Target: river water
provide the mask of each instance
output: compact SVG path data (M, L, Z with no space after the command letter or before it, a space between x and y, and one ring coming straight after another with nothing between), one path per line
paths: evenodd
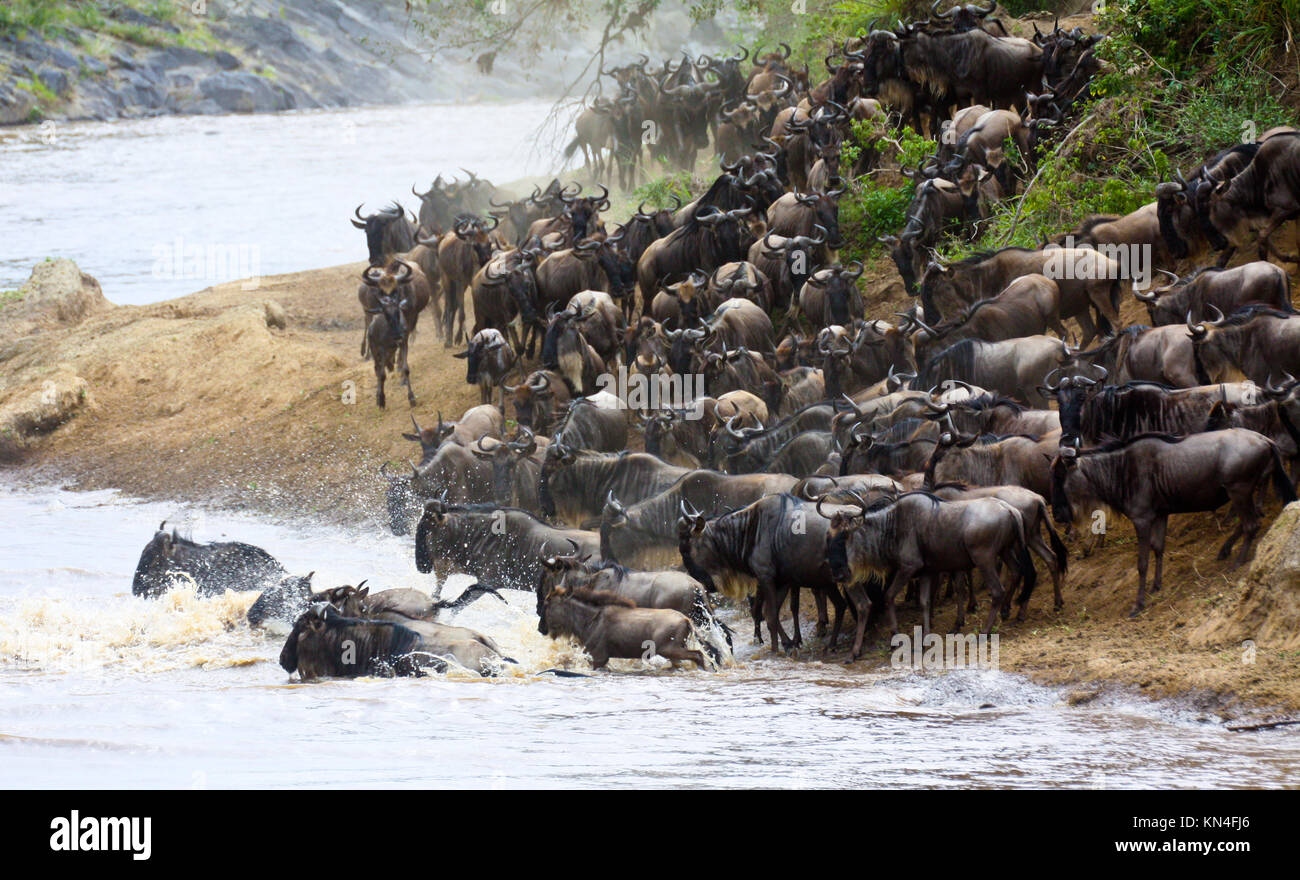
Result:
M132 500L110 492L0 489L0 645L0 787L261 787L265 786L636 787L738 786L1123 787L1294 786L1300 778L1300 737L1286 730L1238 735L1186 711L1137 699L1103 698L1084 706L1067 706L1060 693L993 670L930 674L849 671L838 664L757 657L738 615L738 664L713 674L621 661L589 678L563 679L533 674L558 665L591 672L579 649L538 635L532 594L508 592L509 605L485 596L455 620L491 635L521 667L496 680L459 675L294 684L276 663L283 636L251 631L242 621L249 594L201 600L181 589L156 602L133 598L129 583L140 550L162 519L191 524L200 540L242 539L267 548L293 572L315 571L316 586L359 582L433 590L433 577L415 571L410 538L349 532L307 521L281 521ZM443 591L453 597L466 579L454 576Z
M140 304L182 296L218 282L340 264L366 258L364 236L347 222L360 201L370 213L395 199L414 211L420 206L410 187L426 190L437 174L465 179L461 165L499 184L546 171L553 153L550 143L532 140L551 107L546 101L495 105L425 105L245 115L168 117L107 123L52 123L0 131L0 290L17 288L28 278L32 265L48 256L70 257L100 282L108 299L119 304Z
M0 757L0 787L483 786L1115 787L1294 786L1300 779L1300 735L1295 729L1237 735L1179 708L1114 697L1068 707L1059 693L992 670L930 674L849 672L837 664L756 655L740 616L737 664L713 675L617 661L591 678L562 679L534 674L557 665L590 672L579 649L538 635L532 595L512 593L507 606L488 596L455 620L493 636L521 666L496 680L456 676L295 684L277 664L283 636L251 631L242 621L249 594L201 600L182 588L153 603L130 596L130 581L139 552L160 521L188 522L197 540L241 540L264 546L296 574L314 570L317 587L359 582L433 590L433 578L415 571L410 538L132 500L107 492L73 493L0 487ZM48 255L72 256L118 303L144 303L189 293L225 277L195 279L157 270L158 253L189 245L255 246L262 275L361 259L364 242L347 220L359 200L374 208L397 196L414 208L409 186L464 166L502 182L546 170L529 139L547 113L546 103L514 105L392 108L31 127L0 132L0 289L21 285L34 262ZM466 577L445 584L444 596L455 596Z

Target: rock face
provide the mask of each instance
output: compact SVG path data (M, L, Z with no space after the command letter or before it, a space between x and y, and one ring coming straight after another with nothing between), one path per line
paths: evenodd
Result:
M1288 651L1300 649L1300 501L1286 506L1258 544L1255 556L1234 601L1216 609L1189 636L1189 642L1196 647L1237 647L1249 639L1262 649Z
M578 75L586 60L560 46L535 53L499 55L492 76L478 71L473 52L442 51L429 58L429 47L408 17L408 8L424 5L391 0L205 0L206 39L192 41L187 18L152 16L124 3L100 4L106 15L143 34L137 43L69 25L43 38L0 36L0 125L27 123L35 119L100 120L176 114L242 113L440 100L513 99L555 95ZM634 45L622 47L629 56L642 49L670 57L683 48L693 52L716 45L738 20L732 12L720 13L725 29L711 21L693 23L678 0L670 0ZM33 78L58 98L33 93ZM188 17L189 2L180 5Z

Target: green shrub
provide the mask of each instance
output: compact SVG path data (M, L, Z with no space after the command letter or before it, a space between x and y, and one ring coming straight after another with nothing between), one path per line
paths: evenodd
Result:
M677 196L683 203L692 200L691 188L691 174L685 170L676 173L648 181L635 189L632 194L632 201L645 203L657 209L671 208L673 202L673 196Z

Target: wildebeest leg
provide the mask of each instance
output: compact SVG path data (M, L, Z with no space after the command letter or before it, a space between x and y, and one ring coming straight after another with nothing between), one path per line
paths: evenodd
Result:
M1272 236L1278 227L1292 219L1300 216L1300 207L1289 211L1280 210L1272 215L1265 227L1260 233L1258 254L1259 261L1267 261L1270 250L1281 261L1291 263L1300 263L1300 255L1291 255L1283 254L1272 241Z
M919 581L919 599L922 615L922 637L930 633L931 627L931 601L938 575L932 574L924 574Z
M1004 600L1004 589L997 572L997 567L994 560L984 560L979 566L990 594L990 605L983 634L988 635L992 633L998 614L1005 611Z
M1097 329L1089 309L1086 308L1074 317L1080 328L1081 336L1080 348L1086 348L1091 341L1097 336Z
M838 588L833 586L827 592L827 596L835 609L835 619L829 641L825 648L824 653L833 649L842 625L845 610L848 604Z
M1244 540L1238 555L1232 566L1234 568L1241 566L1246 560L1253 542L1259 530L1259 523L1262 511L1256 502L1254 491L1234 500L1233 508L1237 511L1239 523L1238 531L1244 533Z
M782 601L785 597L786 591L778 592L775 584L769 581L759 581L759 593L763 598L764 614L768 627L771 644L770 649L772 653L779 653L783 650L788 650L795 647L795 642L786 635L779 619L779 612Z
M956 613L952 633L960 633L964 626L967 611L973 612L975 608L973 593L973 580L967 574L962 574L966 595L965 601L959 596L956 605Z
M399 367L402 377L402 383L406 388L408 396L408 402L411 407L415 407L417 402L411 386L408 359L408 343L405 339L400 346L398 358L399 362Z
M754 642L759 645L763 644L762 627L763 620L762 603L762 598L757 594L751 594L748 598L748 602L754 629Z
M828 614L827 601L827 596L825 592L821 590L813 590L814 601L817 609L817 625L815 631L816 637L825 637L830 623Z
M854 642L851 651L850 659L855 660L860 657L870 614L871 601L863 585L856 584L847 588L846 592L856 611L856 629Z
M1056 555L1044 541L1040 530L1036 528L1032 535L1027 534L1027 545L1045 562L1053 580L1054 590L1054 610L1059 611L1064 605L1062 590L1062 576ZM1024 606L1022 606L1017 619L1022 622L1024 618ZM1044 526L1050 527L1044 522Z
M1139 584L1136 604L1129 617L1136 617L1145 606L1146 596L1146 583L1149 553L1151 548L1152 522L1144 519L1133 523L1137 534L1138 550L1137 568L1139 580Z
M704 654L700 651L672 644L659 651L660 655L670 660L674 665L683 660L689 660L695 663L700 670L707 670Z
M455 315L459 306L459 302L463 295L463 289L458 289L458 284L447 276L446 293L446 308L443 314L444 348L452 347L452 331Z
M898 624L896 614L896 601L899 593L905 585L909 583L916 574L916 569L905 566L900 566L897 571L893 580L884 595L885 610L891 635L898 635Z
M386 402L384 388L387 369L387 365L384 358L374 357L374 367L377 381L376 400L377 406L384 409Z
M801 627L799 621L800 587L796 584L789 588L790 603L792 622L792 637L793 643L796 648L802 646L802 640Z

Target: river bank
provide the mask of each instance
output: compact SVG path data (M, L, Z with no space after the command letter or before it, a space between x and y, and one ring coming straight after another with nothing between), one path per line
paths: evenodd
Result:
M232 510L316 517L359 535L383 535L381 464L400 465L417 451L400 433L410 427L411 410L396 404L382 411L373 406L374 372L357 355L362 323L355 296L359 263L259 279L253 290L236 281L149 306L113 306L66 260L38 267L37 284L0 310L0 328L8 342L0 348L0 472L11 485L56 485L79 490L114 488L145 499L184 501ZM1259 718L1300 709L1300 611L1294 598L1300 570L1296 549L1300 510L1293 509L1263 538L1254 564L1233 572L1212 557L1228 523L1225 515L1176 516L1170 524L1164 588L1138 620L1127 619L1135 589L1133 533L1127 522L1113 524L1104 549L1084 559L1073 546L1063 613L1054 614L1046 587L1033 597L1027 622L1002 626L1001 668L1046 683L1071 686L1071 701L1087 702L1118 687L1152 698L1173 698L1222 719ZM423 322L412 348L411 365L420 423L455 417L478 398L464 380L464 367ZM888 649L881 646L856 665L866 671L888 663ZM939 610L938 627L946 626L953 609L949 604ZM881 308L889 308L888 281L880 280Z

